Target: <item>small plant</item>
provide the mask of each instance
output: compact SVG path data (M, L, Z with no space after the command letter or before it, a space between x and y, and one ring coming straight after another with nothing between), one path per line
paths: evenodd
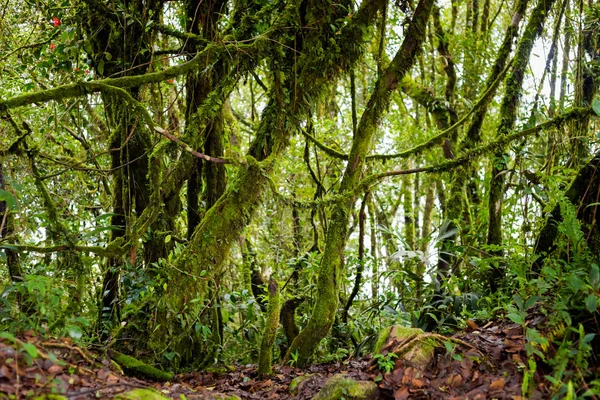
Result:
M395 364L395 360L399 357L394 353L389 353L385 354L377 354L373 357L377 363L379 371L380 370L387 373L393 371Z
M295 366L297 364L299 355L298 350L294 351L296 352L290 353L290 359L287 363L291 366Z

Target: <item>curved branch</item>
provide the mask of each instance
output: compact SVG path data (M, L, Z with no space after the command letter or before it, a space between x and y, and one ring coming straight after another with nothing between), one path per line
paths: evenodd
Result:
M117 88L129 88L168 80L187 73L201 67L205 67L215 62L221 55L233 57L233 53L250 57L258 51L262 44L268 44L269 40L260 38L255 40L250 44L228 43L215 43L208 46L191 60L165 69L161 71L149 73L143 75L129 76L117 78L108 78L92 82L82 82L60 86L55 88L32 93L25 93L6 100L0 101L0 110L15 108L35 103L43 103L53 100L57 101L69 98L84 96L91 93L100 92L105 85Z
M109 253L106 248L99 246L89 246L77 245L71 246L67 244L51 246L38 246L32 245L10 244L0 244L0 249L6 249L18 252L33 252L43 254L72 251L93 253L101 256L105 256Z

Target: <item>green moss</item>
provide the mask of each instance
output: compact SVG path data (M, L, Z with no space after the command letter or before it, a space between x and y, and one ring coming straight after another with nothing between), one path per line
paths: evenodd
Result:
M390 332L392 327L391 326L385 328L381 331L375 344L373 348L373 354L380 354L382 349L385 345L389 336L390 336Z
M35 400L67 400L68 398L64 396L55 394L43 394L45 395L38 396L32 399Z
M439 338L434 335L424 333L421 329L405 327L398 325L394 325L382 332L374 348L374 354L380 354L385 345L393 341L398 344L395 348L390 348L389 351L393 352L408 364L416 368L423 369L430 363L433 358L435 348L438 347Z
M378 392L378 388L376 383L369 381L357 381L348 378L344 375L338 374L328 380L318 394L312 399L317 400L335 400L339 399L354 400L364 400L377 398Z
M292 380L288 388L290 394L294 396L297 394L300 385L304 382L314 377L316 375L314 374L304 374L306 375L302 375L298 376Z
M258 368L258 372L260 376L268 375L272 373L271 367L273 355L273 347L276 337L280 318L281 304L281 297L279 288L275 280L271 276L268 289L269 295L269 299L266 316L266 323L260 349Z
M114 397L115 400L169 400L170 398L164 396L157 391L153 389L143 389L136 389L123 393L119 394Z
M121 366L126 373L145 378L149 378L158 381L168 381L173 378L173 374L161 370L145 363L135 358L113 351L111 351L111 355L116 362Z

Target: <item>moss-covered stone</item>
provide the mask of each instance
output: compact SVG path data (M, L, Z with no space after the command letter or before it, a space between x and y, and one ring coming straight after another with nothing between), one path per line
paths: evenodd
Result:
M428 334L417 328L410 328L397 325L389 327L381 333L374 349L374 354L379 354L387 346L391 347L387 351L395 354L406 363L418 369L424 369L433 359L435 349L438 345L439 341L438 335Z
M136 389L122 393L114 397L115 400L168 400L168 397L164 396L154 389L145 388L143 389Z
M147 364L135 358L113 351L111 351L111 356L123 369L127 373L135 376L152 379L158 381L168 381L173 378L173 374L164 371Z
M335 400L339 399L354 400L365 400L378 398L378 388L376 383L369 381L356 381L347 377L346 375L338 374L328 380L327 381L321 390L313 399L316 400Z
M236 395L224 394L220 393L210 393L206 398L206 400L242 400Z
M316 376L313 374L304 374L306 375L302 375L298 376L292 380L290 384L288 389L290 394L294 396L298 393L299 388L302 383L307 381Z

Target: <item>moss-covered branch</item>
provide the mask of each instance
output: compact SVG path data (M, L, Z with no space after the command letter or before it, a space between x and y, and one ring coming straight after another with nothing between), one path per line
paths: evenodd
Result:
M508 64L481 96L470 110L455 123L447 129L424 142L409 149L395 154L385 155L374 155L368 156L368 159L375 160L385 160L407 158L422 153L422 152L440 144L459 127L475 112L486 103L495 92L496 87L497 87L512 64L509 62Z
M92 82L83 82L65 85L54 88L31 93L22 94L6 100L0 101L0 110L14 108L36 103L44 103L52 100L57 101L75 97L79 97L103 90L104 85L120 88L130 88L165 81L198 70L207 68L215 63L221 56L226 57L238 58L251 57L259 53L261 49L270 43L268 40L259 38L249 44L227 43L214 43L208 46L191 60L187 62L167 68L162 71L118 78L108 78Z
M61 245L47 246L25 245L19 244L0 244L0 249L6 249L18 252L32 252L42 254L49 254L61 252L72 251L87 253L92 253L101 256L106 256L108 253L106 247L96 246L90 246L76 245L72 246L65 244Z
M504 149L508 144L516 140L527 138L536 135L545 130L549 129L558 128L575 119L581 118L593 115L593 111L591 107L583 107L579 108L575 108L547 121L530 128L515 132L509 135L505 135L494 141L471 150L456 159L450 160L434 165L423 167L390 171L371 175L365 178L356 186L354 190L342 192L334 195L330 195L324 198L315 200L300 200L282 195L278 191L274 182L270 182L270 187L278 200L287 205L305 208L312 208L318 206L329 205L343 201L350 197L357 195L364 191L371 190L373 185L377 184L381 180L388 177L421 173L437 173L446 172L472 162L479 157Z

